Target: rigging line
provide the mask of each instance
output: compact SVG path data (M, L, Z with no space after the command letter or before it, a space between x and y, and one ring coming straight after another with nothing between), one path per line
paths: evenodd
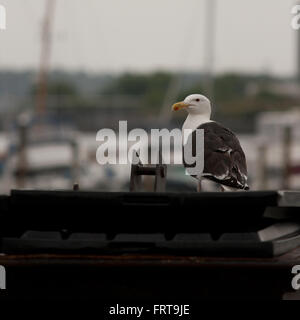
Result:
M171 119L172 115L170 111L170 107L171 103L176 97L180 90L182 75L180 70L183 70L186 61L187 61L191 51L192 47L191 43L197 32L196 23L198 23L197 15L199 11L197 9L199 1L198 0L194 0L194 5L193 16L190 24L187 30L186 36L184 39L182 49L180 53L180 59L178 71L174 75L171 80L165 95L163 102L161 111L159 116L163 124L164 123L169 123ZM191 50L187 50L188 47Z
M89 38L85 36L87 29L86 25L86 21L90 20L85 18L87 18L86 12L86 8L87 4L82 5L82 2L81 4L77 1L75 1L75 10L79 17L80 25L76 26L80 28L76 34L76 43L77 45L75 49L78 59L77 67L79 71L80 70L84 69L84 65L87 60L86 57L86 50L87 46L85 40Z
M56 30L58 35L58 42L61 44L66 44L66 47L62 47L63 52L64 54L62 60L57 60L58 66L63 66L66 60L70 61L72 57L80 52L82 45L76 45L72 48L74 39L76 44L81 42L79 39L80 33L76 32L76 28L78 27L78 23L74 24L74 19L72 19L74 16L73 11L79 11L75 8L74 10L74 2L72 3L72 7L69 6L68 0L64 1L60 1L56 0L57 2L56 9L57 7L57 12L65 13L63 17L64 20L62 26L59 30ZM56 15L56 19L58 19L60 15ZM59 23L55 24L59 26Z
M82 15L82 21L81 28L83 32L80 36L80 41L83 45L80 45L80 57L82 69L88 69L88 65L85 63L90 60L89 59L89 54L88 56L87 49L88 49L90 44L92 44L92 48L91 52L95 52L96 48L96 42L94 41L94 37L90 37L92 31L96 30L95 25L95 21L96 20L91 17L90 13L96 11L97 13L97 10L92 9L87 12L87 5L92 5L93 1L89 1L89 3L84 6L81 10L81 6L77 1L78 13L79 11ZM92 27L87 28L87 23L93 24L92 25ZM91 40L89 41L87 43L87 40Z
M96 23L96 19L91 18L91 12L99 12L98 8L95 8L95 3L91 0L90 2L82 7L82 4L76 1L72 3L72 10L68 9L67 12L74 10L78 13L82 14L82 19L79 19L80 25L77 22L75 26L72 19L72 30L75 30L75 32L72 32L70 37L71 41L69 43L73 48L72 55L76 54L78 58L79 62L78 64L82 67L78 69L88 69L86 63L89 57L87 53L87 49L91 43L93 48L92 48L91 52L97 52L96 41L94 41L94 37L91 37L91 32L99 29ZM86 9L88 5L94 7L89 11L89 15ZM88 22L93 27L87 27ZM81 30L76 31L79 26ZM69 36L70 34L69 29L67 32ZM85 42L88 40L92 40L93 41ZM71 36L76 35L76 38Z
M87 11L85 10L87 6L86 3L84 6L77 1L72 3L72 8L69 7L68 1L66 1L66 12L72 12L76 13L78 19L74 23L74 19L70 19L68 24L69 28L65 28L67 36L68 48L69 48L68 53L72 55L72 57L76 56L78 62L77 64L78 70L85 70L85 63L88 59L87 58L86 49L88 46L87 39L90 40L90 37L84 35L88 34L94 28L87 28L87 22L90 23L92 19L87 15ZM91 42L94 44L94 41ZM72 30L70 33L70 29ZM91 2L87 3L90 4ZM76 63L75 66L76 69Z
M78 25L77 15L79 11L77 8L78 3L77 0L72 2L71 7L69 1L70 0L66 0L61 3L63 7L62 11L67 13L64 17L66 23L64 24L63 31L64 36L63 37L63 42L66 47L63 47L64 55L61 62L63 66L66 62L70 63L67 68L72 68L72 63L74 57L80 59L82 47L82 41L80 32L78 32L78 28L80 28L79 23ZM76 63L76 58L75 61Z
M65 0L60 2L61 12L65 13L63 17L63 22L61 30L61 38L60 43L63 54L58 62L60 68L64 68L68 69L68 67L64 67L66 62L72 61L72 57L73 57L80 51L80 46L72 47L74 39L76 44L79 38L77 31L76 33L77 24L78 23L74 24L74 2L70 8L69 4L69 0Z
M34 27L34 31L33 40L35 41L35 45L36 44L38 40L36 40L40 38L40 32L35 30L39 30L40 28L42 11L38 10L41 9L41 10L44 8L41 8L33 7L31 0L23 0L22 3L23 6L21 7L25 7L25 10L22 10L22 12L27 11L29 18L28 20L33 23Z
M209 95L212 102L213 102L213 94L214 96L213 87L213 81L214 83L213 77L215 58L215 41L216 21L215 17L216 1L214 0L207 0L206 3L207 8L206 9L206 20L205 33L206 31L205 38L205 49L204 66L204 70L207 94Z
M103 32L102 31L104 28L102 23L101 16L98 16L100 11L102 14L102 10L99 10L99 8L95 6L97 2L96 1L98 0L92 0L89 4L91 5L93 9L92 11L95 12L96 15L97 16L95 17L99 19L91 19L94 26L93 30L97 30L98 31L100 27L100 33L102 36L100 41L99 42L101 41L102 46L101 48L101 52L102 52L108 48L109 48L109 44L106 39ZM114 53L112 54L111 52L110 57L110 61L112 61L113 66L114 64L115 58L114 60L115 55ZM96 41L93 41L93 46L97 52ZM97 20L99 21L99 25L97 24L96 23Z
M42 28L42 38L41 45L42 43L40 62L40 67L38 77L38 87L36 99L36 112L40 114L40 115L44 113L46 108L47 92L48 73L50 64L51 48L52 44L52 31L54 15L56 0L46 0L45 4L45 8L44 17Z

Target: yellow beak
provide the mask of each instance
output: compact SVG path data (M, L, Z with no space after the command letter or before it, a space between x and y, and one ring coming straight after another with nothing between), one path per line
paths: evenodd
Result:
M180 102L176 102L178 103L173 104L172 109L173 111L177 111L181 109L186 108L190 105L182 101Z

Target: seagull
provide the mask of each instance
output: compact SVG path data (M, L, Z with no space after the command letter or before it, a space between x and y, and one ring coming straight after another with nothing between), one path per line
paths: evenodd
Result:
M182 127L183 134L185 129L189 129L192 135L196 129L204 129L204 169L201 175L193 176L198 179L198 191L201 191L201 180L204 179L212 180L220 185L222 191L227 191L250 190L247 181L247 168L245 155L239 142L236 136L232 131L218 123L210 119L211 115L211 104L209 99L203 95L199 94L191 94L182 101L175 103L172 107L172 111L183 109L189 113ZM192 148L195 150L196 139L192 139ZM183 146L185 145L186 139L184 139ZM184 162L185 167L189 166Z

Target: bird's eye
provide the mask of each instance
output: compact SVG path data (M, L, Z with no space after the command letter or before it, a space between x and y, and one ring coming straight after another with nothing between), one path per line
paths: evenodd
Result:
M198 98L196 99L194 100L198 102L201 100Z

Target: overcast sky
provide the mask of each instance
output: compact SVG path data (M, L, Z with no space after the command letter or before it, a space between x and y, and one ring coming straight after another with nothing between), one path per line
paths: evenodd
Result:
M206 0L57 0L53 32L53 48L51 58L51 66L55 68L90 71L144 71L162 69L176 70L183 69L202 71L204 66L205 26ZM295 70L295 31L290 27L291 16L291 8L295 4L295 0L217 0L216 14L215 63L214 69L218 72L231 71L258 72L263 70L278 75L292 75ZM0 0L7 10L7 31L0 31L0 68L11 69L38 68L40 48L40 32L45 0Z

